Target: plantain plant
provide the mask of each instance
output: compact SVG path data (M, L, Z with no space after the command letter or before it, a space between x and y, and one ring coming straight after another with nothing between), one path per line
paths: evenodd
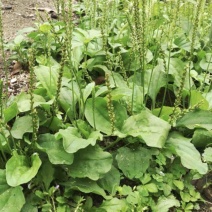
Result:
M192 211L200 209L201 202L210 202L205 199L204 193L210 186L210 177L208 184L196 189L194 185L200 178L210 176L211 171L212 153L212 128L211 73L212 69L211 34L204 32L211 28L211 5L205 1L161 1L129 0L93 1L89 0L76 2L57 0L55 2L60 19L36 24L36 27L23 30L28 32L18 43L14 41L6 45L1 38L1 52L9 48L13 59L22 58L29 66L30 85L28 92L22 92L16 96L4 98L3 83L0 84L0 210L9 212L46 211L107 211L163 211Z

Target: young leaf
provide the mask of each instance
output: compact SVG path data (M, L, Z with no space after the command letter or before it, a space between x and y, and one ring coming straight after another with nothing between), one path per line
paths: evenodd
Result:
M148 111L144 110L139 113L139 114L129 117L125 122L121 130L121 132L125 134L126 135L130 135L134 137L139 137L143 139L148 146L161 148L163 147L168 135L169 131L171 127L167 122L153 115Z
M174 180L173 182L176 187L180 190L183 190L184 188L184 183L182 181L178 180Z
M0 211L5 212L19 212L25 203L25 198L21 187L19 186L13 188L9 186L8 185L6 181L6 175L5 170L0 170Z
M146 171L149 166L150 160L152 156L151 157L151 152L147 149L141 147L134 149L130 149L127 147L123 147L119 149L118 148L118 153L116 157L117 163L118 163L118 167L121 169L125 176L131 179L136 178L140 178Z
M112 156L108 152L104 152L97 146L94 147L90 146L85 149L79 150L78 152L74 154L74 162L70 167L70 173L69 171L70 176L74 177L83 178L87 177L91 179L92 180L97 180L110 170L112 166Z
M34 178L38 171L41 165L41 161L38 154L36 153L35 153L29 158L26 156L22 155L18 155L17 152L14 152L13 156L7 161L6 166L6 176L7 182L9 185L14 187L28 182L33 178Z
M192 140L184 137L180 134L176 132L172 132L174 133L171 133L167 141L166 146L171 149L170 150L174 149L179 157L181 158L182 165L187 168L196 170L201 174L206 174L208 170L208 168L207 164L202 162L201 159L200 153L197 150L192 143L189 142Z
M48 156L51 163L54 164L62 164L71 165L73 162L73 158L74 158L73 154L68 153L64 150L63 146L62 141L60 141L56 140L54 135L48 134L43 134L38 137L38 144L40 148L41 146L41 150L46 152Z

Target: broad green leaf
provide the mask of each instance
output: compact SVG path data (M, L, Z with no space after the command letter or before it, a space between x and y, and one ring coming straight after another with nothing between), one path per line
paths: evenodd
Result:
M143 186L143 187L149 191L147 192L153 193L157 193L158 192L158 188L157 188L156 184L152 183L150 183Z
M108 74L110 75L111 73L107 66L100 64L96 64L98 65L93 65L92 68L92 69L99 70L100 74L103 70L103 73ZM95 60L91 62L94 64L96 61L97 60ZM91 67L91 64L90 65Z
M184 185L183 181L178 180L174 180L173 182L176 187L180 190L183 190L184 189Z
M64 126L63 121L61 117L60 116L59 114L57 118L57 116L50 116L52 117L44 120L46 121L45 124L42 125L46 127L51 131L54 132L56 132L60 129L65 127L65 124ZM41 118L40 119L41 121Z
M171 133L166 143L166 146L171 150L173 149L180 158L183 166L189 169L193 169L198 171L201 174L206 174L208 170L208 168L207 164L202 162L200 153L197 150L191 142L190 144L191 139L183 137L182 135L176 132L172 132L174 133Z
M158 202L156 206L153 207L153 211L156 212L168 212L170 208L175 207L173 206L177 207L181 206L180 205L179 201L172 196L168 196L170 197L161 197Z
M70 167L70 173L69 171L70 176L74 177L83 178L87 177L91 179L92 180L97 180L102 177L105 173L109 172L112 166L112 156L108 152L104 152L97 146L91 147L93 146L90 146L85 149L80 150L76 153L74 155L74 162Z
M26 202L23 207L22 206L21 212L38 212L38 208L35 206L31 204L33 203L29 202Z
M152 180L150 179L152 179L150 174L149 173L145 173L142 177L141 179L140 177L140 182L141 180L142 184L146 184Z
M130 193L132 192L132 188L130 186L124 185L121 187L122 186L117 187L119 188L117 189L120 195L126 196Z
M59 65L54 58L50 56L51 57L47 57L46 55L38 55L40 56L36 56L36 62L40 65L51 67L55 65L58 66L59 66ZM54 48L53 45L52 48Z
M169 70L169 74L170 74L175 78L175 82L177 86L180 86L182 76L181 75L183 71L185 66L183 62L178 58L170 58L170 62L168 59L167 61L167 65L169 64L169 67L167 66L169 69L168 72Z
M36 30L34 27L27 27L25 28L24 28L20 30L18 30L17 34L20 35L18 34L23 34L32 32Z
M132 55L130 50L129 52L128 50L128 52L122 55L124 65L125 69L130 71L135 72L136 69L137 71L140 67L140 64L139 59L136 55Z
M168 135L169 131L171 127L167 122L153 115L148 111L144 110L139 113L139 114L131 116L125 121L123 126L121 130L122 133L126 135L130 135L130 136L142 138L148 146L161 148L163 147Z
M7 190L9 188L11 187L7 184L6 177L6 171L2 169L0 169L0 194L1 194Z
M59 204L56 209L57 212L68 212L70 210L70 206L69 208L68 204L64 205L63 204Z
M81 133L82 137L87 138L85 139L89 138L89 137L91 133L92 131L93 133L93 129L86 121L79 119L76 121L76 125L77 127L79 132Z
M22 155L19 155L15 152L14 152L12 157L7 161L6 166L6 176L7 182L10 186L14 187L28 182L33 178L34 178L38 171L41 165L41 161L38 154L36 153L33 154L30 158L26 156Z
M75 111L73 110L77 107L75 106L77 102L77 97L70 89L66 87L62 87L61 90L59 98L59 103L62 108L65 112L65 114L71 121L74 117Z
M181 35L174 40L174 44L178 46L180 48L189 52L190 52L191 48L191 43L186 37L184 34L179 34Z
M37 179L39 176L41 179L41 183L42 181L44 185L46 190L48 190L52 181L53 181L55 176L54 177L55 170L52 164L47 160L45 160L42 164L37 176L36 175Z
M74 31L73 33L72 46L72 55L71 55L73 66L77 69L78 69L80 62L83 58L85 50L84 39L85 39L83 33L78 32Z
M13 102L8 108L4 109L3 114L4 112L4 122L6 123L10 121L12 119L17 115L19 111L18 112L18 107L16 102Z
M181 118L177 121L176 126L177 127L185 127L191 129L199 128L203 128L208 130L212 130L212 112L210 111L199 110L195 110L186 114Z
M21 45L21 42L26 38L22 35L20 34L16 36L14 40L14 44L19 45Z
M106 134L110 135L111 133L111 124L109 116L107 104L107 100L103 98L97 97L93 103L93 99L88 99L86 103L85 112L85 116L90 125L98 130L103 132ZM122 105L115 101L113 101L114 110L115 116L115 126L118 130L119 129L122 127L124 121L127 117L127 113L125 107L122 106Z
M85 46L82 45L84 44L76 40L73 40L72 45L71 57L73 65L74 68L77 69L78 69L79 66L81 61L82 61L84 54L85 50Z
M93 82L91 83L89 83L85 88L83 92L83 100L86 101L86 100L91 93L95 86L95 83Z
M208 101L209 105L209 109L212 109L212 90L210 90L210 91L204 94L202 94L207 101Z
M98 65L100 66L99 69L103 70L105 73L109 72L108 68L106 66L102 65L106 59L104 54L102 55L99 54L100 55L96 54L98 55L95 55L95 57L87 60L86 63L82 64L84 63L81 64L85 66L83 67L87 67L88 70L91 71L94 69L92 68L96 69L94 68L97 64L97 67ZM98 66L97 68L98 70Z
M196 107L194 106L199 105L199 108L203 110L207 110L209 108L209 104L207 100L204 98L200 92L196 90L193 90L189 93L191 94L190 97L190 107Z
M132 98L132 89L131 89L126 86L127 87L123 87L115 88L114 91L113 89L111 93L112 99L117 101L123 98L125 99L126 98L131 100Z
M114 73L110 74L112 73L109 74L109 78L110 86L113 88L114 87L127 88L127 83L119 73L112 72Z
M86 52L91 58L95 57L98 53L100 53L101 50L102 52L103 44L101 37L99 40L99 38L94 40L90 42L89 42L87 47Z
M87 32L85 30L78 28L76 28L73 32L73 36L72 45L73 47L78 46L79 46L79 43L78 45L74 42L77 41L81 44L80 45L84 45L84 42L83 42L86 36L87 36Z
M18 155L17 152L14 152L13 156L7 161L6 166L6 176L7 182L9 185L14 187L28 182L33 178L34 178L38 171L41 165L41 161L37 153L34 153L30 158L26 156L22 155Z
M92 30L86 30L79 28L74 29L77 30L75 31L83 35L82 40L84 41L86 38L86 42L89 42L94 39L102 36L101 31L99 30L90 29Z
M122 148L118 149L118 153L116 157L117 162L119 167L127 178L133 179L134 178L140 178L145 173L149 166L151 157L151 152L147 149L141 147L133 149L131 149L127 147L120 147Z
M128 211L128 207L126 201L123 199L113 198L110 200L103 201L103 202L99 209L103 209L107 212L126 212Z
M192 143L193 143L195 147L200 148L205 148L207 146L212 144L212 130L209 131L204 129L196 129L194 132L192 139Z
M195 207L194 203L190 202L188 203L187 203L185 208L183 209L186 211L190 211L188 212L192 211L193 208L194 210L194 205Z
M12 136L17 139L22 139L23 135L27 132L33 132L32 121L32 117L30 116L22 116L24 117L17 118L12 127L11 132Z
M9 131L8 131L2 127L2 132L4 133L0 133L0 142L1 148L0 146L1 151L3 151L5 153L10 153L11 151L11 147L9 142L8 144L8 138L7 138L9 135ZM4 168L5 161L4 163L2 160L2 164L0 160L0 169L3 168Z
M180 191L180 195L181 199L185 202L191 202L191 195L187 192Z
M185 68L185 64L178 58L170 58L170 62L168 58L167 63L167 67L169 68L168 72L169 71L168 73L172 75L175 80L174 79L175 86L181 86L182 76L183 72ZM189 85L189 75L187 74L185 79L184 88L188 90L189 89L191 85ZM192 83L192 78L191 81ZM168 66L169 63L169 67Z
M179 37L184 36L188 35L192 33L193 23L190 23L192 22L188 19L181 19L183 20L179 21L179 26L180 26L184 33L179 35L181 36ZM191 3L195 5L196 5L196 1L192 0L188 0L187 2ZM187 8L187 6L189 5L185 4L180 7L183 9ZM190 51L190 50L191 49L187 50Z
M20 186L19 186L12 188L13 187L9 187L0 193L0 211L3 212L20 212L21 210L21 209L25 203L25 199L24 195Z
M56 94L57 86L58 72L59 66L55 65L56 66L49 67L41 65L34 67L34 71L35 73L37 78L42 85L47 91L48 94L50 98L54 98Z
M104 96L108 93L108 89L106 86L102 86L100 87L96 88L98 87L95 88L99 90L95 91L95 97L99 97L100 95L104 95Z
M112 169L109 172L104 175L104 177L99 180L98 183L104 190L108 191L111 195L115 195L117 187L118 185L119 187L120 181L120 174L118 170L114 167L112 165Z
M203 155L204 160L207 162L212 162L212 147L209 147L205 149Z
M153 53L148 49L147 48L145 58L147 63L150 63L148 62L152 61L153 57Z
M74 190L78 190L84 193L92 193L100 195L104 197L106 197L106 195L105 191L97 184L98 183L87 178L81 178L83 179L76 178L75 179L71 179L70 182L66 182L62 184L66 186L69 188L69 187Z
M143 88L142 86L134 85L133 94L132 93L133 97L133 100L131 100L132 98L131 96L129 100L128 98L128 101L132 102L132 110L133 114L138 114L144 109L143 98Z
M152 98L153 102L155 102L156 98L158 93L163 86L164 88L166 84L168 79L164 71L165 68L164 67L163 60L158 60L158 65L152 70L147 70L145 74L145 93Z
M135 205L139 204L140 206L141 198L142 198L141 194L137 191L135 191L131 192L133 191L129 192L127 195L127 198L126 199L127 203L129 203L134 206Z
M25 112L30 110L31 108L31 103L29 102L31 102L30 98L31 100L30 94L28 94L24 92L21 93L17 96L15 100L17 104L19 112ZM33 96L34 100L33 98L34 104L34 108L42 104L46 104L46 102L44 98L42 96L34 94Z
M200 64L200 67L204 70L209 71L211 74L212 70L212 53L206 53L206 57L201 60L199 66Z
M38 144L41 148L41 150L46 152L51 163L54 164L62 164L71 165L73 162L73 158L74 158L73 154L68 153L64 150L63 145L61 140L56 140L54 135L48 134L43 134L38 137Z
M52 27L49 23L45 23L39 26L39 30L44 33L49 33Z
M153 116L154 115L161 118L162 119L166 121L168 121L170 116L173 112L173 107L163 106L162 110L161 108L156 108L151 112L153 112Z
M92 131L88 137L89 138L84 139L80 134L77 128L69 127L68 128L59 130L59 131L55 136L57 140L62 138L63 140L63 146L66 152L70 153L74 153L78 151L79 149L83 149L90 145L94 146L96 143L97 139L102 140L102 135L97 131Z

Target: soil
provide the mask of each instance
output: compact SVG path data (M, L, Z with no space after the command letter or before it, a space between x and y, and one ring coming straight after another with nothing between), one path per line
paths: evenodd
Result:
M4 40L6 43L12 41L16 36L19 30L29 27L34 27L36 22L45 20L49 16L51 17L52 13L48 13L51 11L55 11L54 0L44 0L46 1L40 0L2 0L2 5L0 5L2 9L2 20ZM0 77L4 84L9 86L3 86L8 88L5 93L9 96L16 95L22 91L28 91L28 82L29 74L27 71L23 71L18 61L11 61L7 60L6 69L8 77L6 81L5 71L3 71L3 64L2 57L0 57ZM9 52L6 52L6 59L9 56ZM39 12L36 11L37 8Z
M19 30L24 28L27 27L33 26L35 22L38 17L36 17L36 13L35 8L43 8L50 9L54 10L54 5L53 0L44 0L46 1L40 0L2 0L2 5L3 3L2 10L3 25L4 33L4 37L5 41L8 41L13 39L18 31ZM46 11L42 12L39 13L44 13L45 16L45 12Z

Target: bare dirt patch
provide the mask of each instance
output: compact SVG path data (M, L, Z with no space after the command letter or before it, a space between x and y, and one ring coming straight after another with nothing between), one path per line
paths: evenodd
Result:
M48 8L54 10L54 1L52 0L44 0L46 1L40 0L2 0L2 12L4 36L5 41L8 41L13 39L18 31L26 27L34 26L34 23L38 20L40 19L36 15L37 12L32 8ZM46 13L44 12L40 12L42 16L42 13Z
M39 0L2 0L2 15L4 40L6 43L11 41L15 38L18 31L23 29L27 27L34 27L36 22L41 21L41 17L44 21L44 19L51 15L46 13L50 10L55 11L54 3L53 0L45 0L47 1ZM7 92L8 97L11 95L15 95L23 91L28 91L28 82L29 74L27 70L23 71L19 66L17 70L18 61L7 61L6 70L3 72L3 62L1 56L0 61L0 77L3 81ZM5 51L6 59L9 55L9 53ZM43 11L39 11L39 12L34 9L39 9L43 8ZM6 81L5 71L7 72L8 79Z

